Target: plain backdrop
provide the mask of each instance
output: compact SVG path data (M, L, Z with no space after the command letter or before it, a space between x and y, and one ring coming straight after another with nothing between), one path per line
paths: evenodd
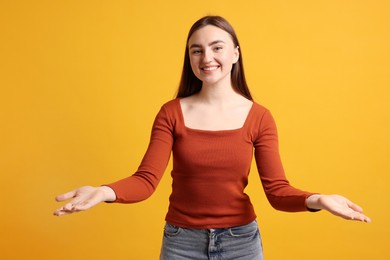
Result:
M52 212L61 205L53 200L55 196L80 186L109 183L132 174L137 168L148 144L152 122L162 104L174 98L181 72L187 33L191 25L202 16L210 14L224 16L234 25L239 38L248 82L256 101L270 109L277 122L280 140L280 151L287 176L294 186L313 192L342 194L361 205L374 222L368 225L336 218L325 212L311 213L287 213L275 211L266 201L254 163L247 190L257 211L266 260L295 259L355 259L390 259L388 247L389 236L390 126L390 4L387 0L271 1L260 0L244 1L98 1L26 1L0 1L0 109L1 116L0 139L1 192L0 221L0 251L3 259L158 259L171 185L170 164L155 194L147 201L137 204L102 204L86 212L60 218L52 216Z

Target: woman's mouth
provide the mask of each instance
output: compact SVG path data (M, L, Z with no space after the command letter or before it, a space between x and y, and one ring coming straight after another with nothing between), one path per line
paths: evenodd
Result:
M201 68L201 70L206 71L211 71L215 70L219 68L219 66L207 66L209 67L205 67Z

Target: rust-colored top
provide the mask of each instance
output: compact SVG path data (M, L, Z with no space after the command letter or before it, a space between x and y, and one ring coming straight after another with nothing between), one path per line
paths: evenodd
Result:
M115 191L117 198L116 202L125 203L132 203L141 201L149 197L155 190L166 168L171 152L173 156L173 168L171 172L173 181L169 208L165 221L178 226L192 228L220 228L244 225L254 220L256 216L248 195L244 193L248 180L252 158L254 156L263 187L270 204L276 209L284 211L306 211L306 198L312 194L297 189L291 186L285 176L278 150L278 142L277 131L273 118L268 110L259 104L254 102L242 128L231 130L220 130L216 131L192 129L185 126L179 99L175 99L163 105L156 118L152 130L150 144L136 173L129 177L108 185Z

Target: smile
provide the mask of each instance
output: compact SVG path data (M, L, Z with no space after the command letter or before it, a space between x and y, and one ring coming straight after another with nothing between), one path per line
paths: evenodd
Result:
M219 66L212 66L210 67L206 67L200 68L204 71L211 71L215 70L219 68Z

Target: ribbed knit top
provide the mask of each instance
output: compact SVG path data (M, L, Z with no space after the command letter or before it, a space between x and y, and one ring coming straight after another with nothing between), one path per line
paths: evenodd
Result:
M278 210L287 211L307 211L305 201L312 193L302 191L291 186L285 176L278 150L278 141L276 125L270 112L258 103L254 102L242 127L234 130L220 130L216 131L192 129L185 126L179 99L175 99L163 105L155 119L152 130L150 143L142 161L136 173L131 176L111 184L107 185L113 189L117 197L116 202L125 203L131 203L141 201L149 197L155 190L167 166L171 152L173 156L172 183L172 191L166 221L177 226L193 228L222 228L243 225L253 221L256 217L253 207L248 196L244 191L248 183L248 179L252 158L255 158L258 172L266 195L271 205Z

